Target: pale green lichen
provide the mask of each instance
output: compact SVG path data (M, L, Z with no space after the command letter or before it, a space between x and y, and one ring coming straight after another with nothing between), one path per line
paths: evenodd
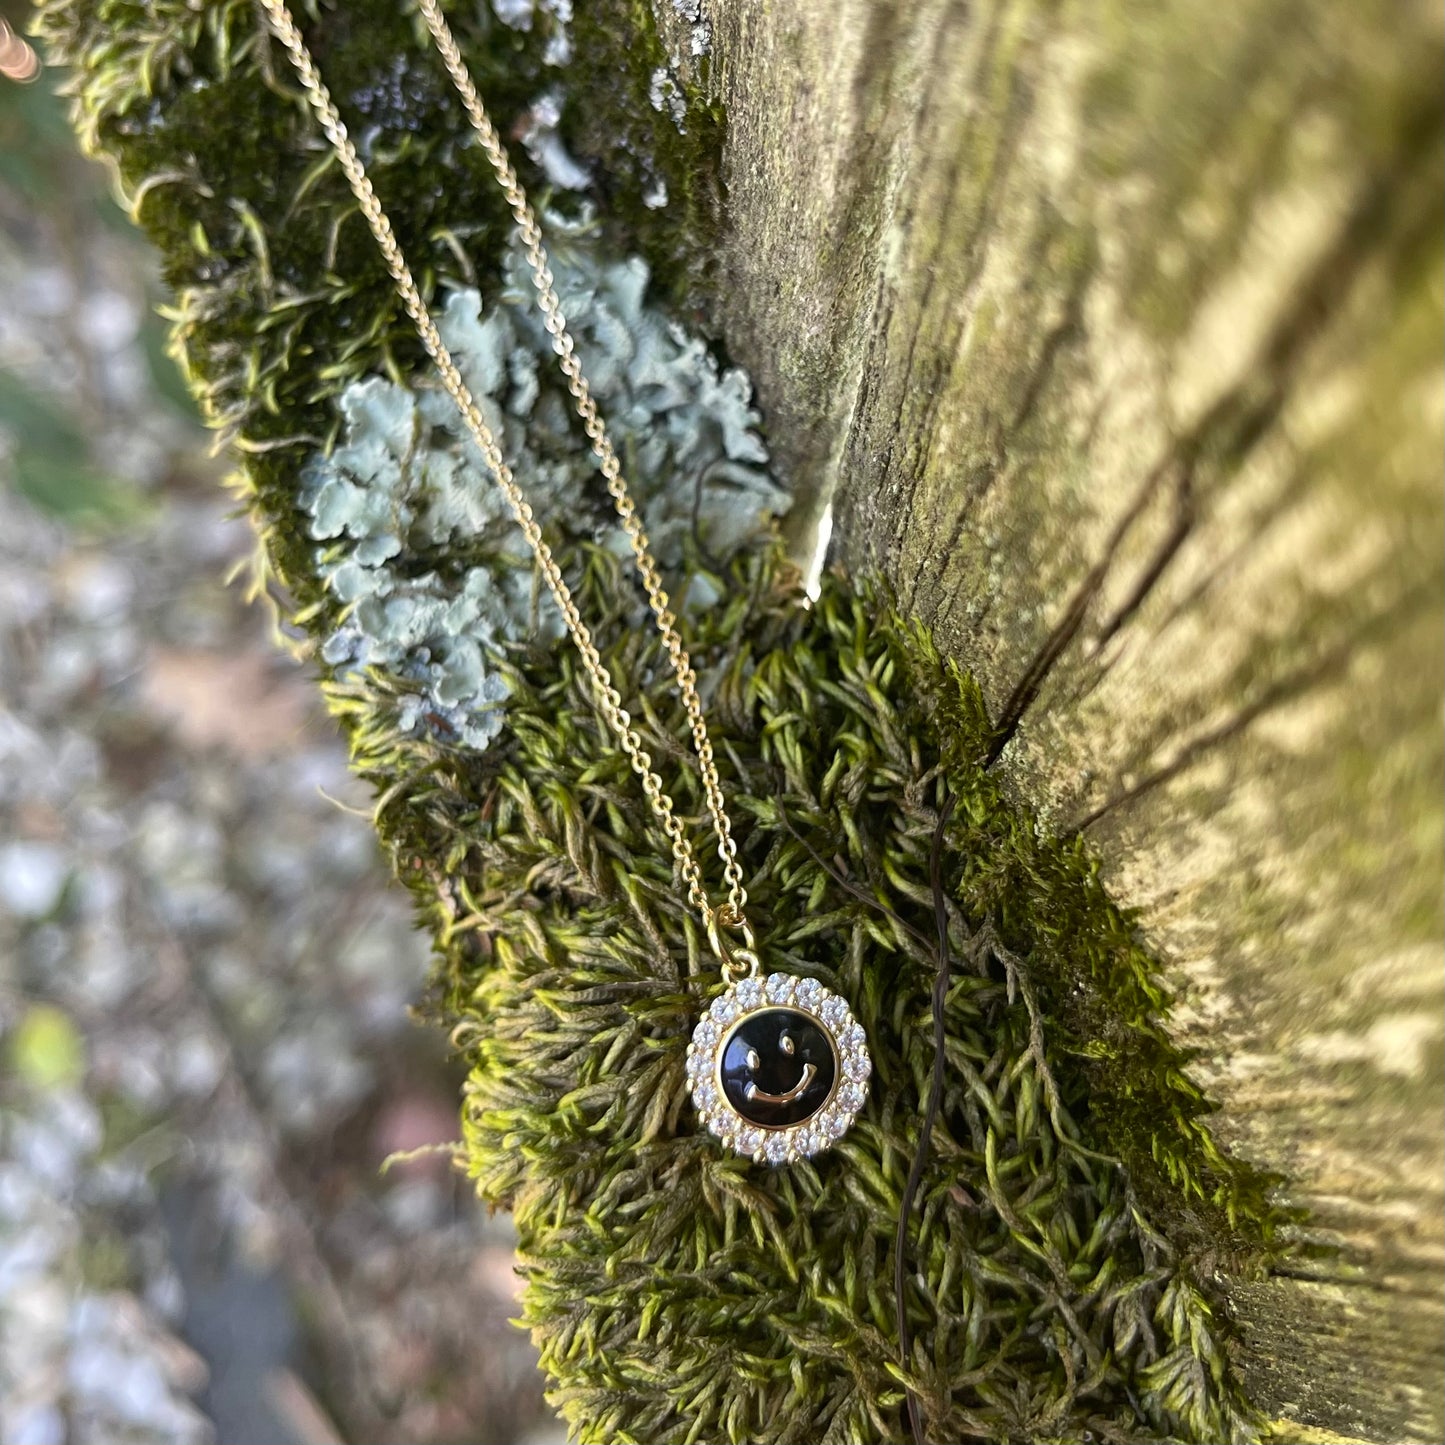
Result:
M417 686L401 703L402 724L480 748L498 734L506 688L491 661L500 646L557 623L550 605L538 611L525 567L525 547L506 502L448 395L424 375L413 388L373 375L346 388L338 402L344 421L341 444L305 467L301 498L312 536L323 545L317 569L344 612L323 646L323 659L337 669L376 667ZM708 348L647 302L648 269L640 259L610 260L588 226L549 218L555 283L660 561L674 569L691 556L716 566L765 537L789 498L768 473L747 377L737 369L722 370ZM438 327L535 509L562 542L599 541L620 553L628 548L550 349L524 256L516 246L508 249L499 304L484 308L477 290L452 290L437 308ZM716 600L711 584L700 574L681 601L695 605Z

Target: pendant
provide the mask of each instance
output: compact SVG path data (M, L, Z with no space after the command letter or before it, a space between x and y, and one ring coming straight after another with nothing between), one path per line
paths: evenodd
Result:
M775 973L766 978L747 977L729 986L712 1004L694 1030L687 1052L687 1072L692 1096L704 1126L726 1146L761 1163L782 1164L815 1155L833 1145L851 1126L866 1098L871 1066L864 1032L845 1001L815 980Z

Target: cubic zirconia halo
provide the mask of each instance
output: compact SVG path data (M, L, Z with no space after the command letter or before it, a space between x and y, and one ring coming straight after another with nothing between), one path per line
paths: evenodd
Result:
M844 1000L813 979L775 973L765 978L749 977L729 986L711 1005L695 1027L687 1052L687 1072L692 1097L704 1126L727 1147L756 1161L780 1165L823 1152L845 1134L866 1101L871 1065L864 1032Z

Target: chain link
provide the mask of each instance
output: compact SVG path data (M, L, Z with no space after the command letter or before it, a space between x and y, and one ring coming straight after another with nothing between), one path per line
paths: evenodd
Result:
M703 920L711 943L729 975L756 970L755 939L744 914L747 896L693 670L643 527L580 363L557 297L538 223L498 134L488 116L436 0L417 1L514 216L532 272L545 325L627 537L686 710L728 890L727 903L713 910L690 842L581 615L531 507L435 325L355 147L284 0L260 0L274 33L286 50L319 123L333 149L389 269L398 294L446 388L483 455L534 555L583 663L599 707L641 783L645 797L667 835L691 905ZM745 948L731 951L718 930L737 930Z

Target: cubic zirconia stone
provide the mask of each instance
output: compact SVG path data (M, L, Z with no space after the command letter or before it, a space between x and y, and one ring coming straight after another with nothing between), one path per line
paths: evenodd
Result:
M710 1082L704 1082L699 1086L695 1098L700 1110L710 1111L719 1103L719 1097L716 1087Z
M798 982L795 992L795 1001L802 1006L811 1010L817 1008L823 997L824 991L823 987L816 979L806 978Z
M716 1023L723 1024L730 1022L737 1016L738 1010L737 1000L732 995L725 995L713 1001L709 1013L711 1017Z
M715 1023L711 1019L705 1018L698 1025L693 1036L693 1041L698 1047L700 1052L711 1049L718 1039L718 1030Z
M839 1096L839 1100L845 1108L851 1111L855 1111L860 1108L866 1097L866 1091L861 1082L851 1081L844 1084Z
M787 1140L781 1135L774 1135L768 1138L764 1146L764 1156L767 1161L774 1164L782 1163L786 1158L789 1152Z
M837 1029L841 1027L849 1017L849 1011L845 1002L837 996L832 996L823 1003L820 1014L824 1021L832 1028Z
M849 1055L844 1067L845 1076L851 1081L860 1083L867 1080L871 1072L871 1066L866 1057L860 1054Z
M770 1003L782 1003L788 1000L791 994L795 981L792 977L779 973L774 973L766 980L765 995Z
M866 1036L862 1026L855 1021L844 1030L842 1041L847 1048L862 1048L866 1042Z
M742 1130L737 1141L737 1147L739 1152L746 1155L752 1155L756 1153L762 1144L762 1134L760 1130L750 1127Z
M750 1009L756 1008L763 1000L763 984L761 980L752 977L742 980L737 986L736 996L739 1003L743 1008Z
M724 1137L730 1128L730 1121L724 1110L703 1115L706 1125L710 1132L720 1138Z

